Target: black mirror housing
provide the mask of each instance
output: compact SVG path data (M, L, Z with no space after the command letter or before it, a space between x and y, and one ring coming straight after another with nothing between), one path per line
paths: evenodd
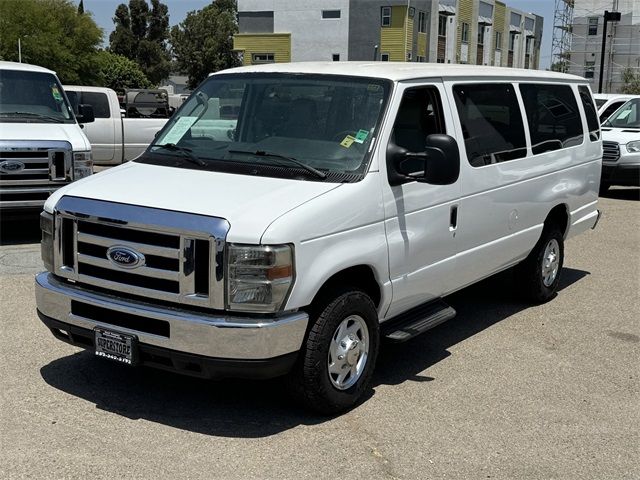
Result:
M90 123L95 121L95 116L94 111L92 105L86 104L79 104L78 107L78 112L76 115L77 122L82 124L86 123Z

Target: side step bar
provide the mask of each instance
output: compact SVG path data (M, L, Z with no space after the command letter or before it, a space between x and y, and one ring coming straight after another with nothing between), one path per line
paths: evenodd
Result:
M455 317L456 311L442 300L439 299L415 308L383 323L381 326L383 337L390 341L398 343L404 342L435 327L440 324Z

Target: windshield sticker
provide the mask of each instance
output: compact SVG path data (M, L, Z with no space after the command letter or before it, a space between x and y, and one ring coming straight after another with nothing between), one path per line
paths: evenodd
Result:
M357 133L354 140L356 143L362 144L367 138L369 134L370 133L366 130L362 130L362 129L357 132Z
M197 121L198 117L191 117L185 116L179 118L171 128L164 136L162 139L161 144L177 144L196 121Z
M350 148L352 144L356 141L356 138L350 135L347 135L342 141L340 144L342 146L346 148Z
M52 95L54 99L58 102L62 102L63 100L63 98L57 86L56 85L52 85L51 88Z
M367 89L370 92L378 92L382 90L382 86L377 84L368 84Z

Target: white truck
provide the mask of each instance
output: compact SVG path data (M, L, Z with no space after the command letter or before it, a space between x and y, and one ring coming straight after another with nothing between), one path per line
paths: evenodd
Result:
M21 63L0 61L0 209L4 214L34 210L41 210L48 197L60 187L93 173L91 146L78 123L89 125L94 120L91 106L79 105L78 114L74 115L64 91L54 72L38 66Z
M367 395L382 338L401 343L455 316L446 296L504 269L515 267L515 281L525 298L540 304L556 296L563 266L565 240L596 226L602 151L600 127L588 82L584 78L551 72L505 68L389 62L325 62L260 65L232 69L211 75L186 101L140 158L58 192L47 202L42 217L44 272L36 277L35 290L39 317L56 338L126 365L145 365L201 377L273 377L286 374L292 392L307 406L328 414L351 408Z
M136 158L148 147L155 135L166 123L169 115L164 113L163 118L129 118L125 110L121 108L118 97L115 91L109 88L85 86L65 85L64 88L73 106L80 104L92 105L96 120L90 125L85 125L84 130L92 146L94 162L100 165L117 165Z
M611 185L630 186L640 187L640 96L628 101L622 106L602 124L603 150L603 167L600 190L603 194Z

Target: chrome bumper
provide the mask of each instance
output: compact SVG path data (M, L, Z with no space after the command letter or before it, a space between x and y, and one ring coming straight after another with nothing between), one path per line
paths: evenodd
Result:
M267 359L298 351L302 344L308 321L308 314L304 312L289 313L276 318L245 318L238 316L199 313L194 311L160 307L150 304L93 292L61 281L47 271L36 275L35 287L37 308L40 313L53 319L85 329L92 329L98 326L136 335L141 344L146 344L181 352L217 358L250 360ZM169 335L165 336L135 330L72 314L72 301L112 311L115 319L119 312L169 323Z

